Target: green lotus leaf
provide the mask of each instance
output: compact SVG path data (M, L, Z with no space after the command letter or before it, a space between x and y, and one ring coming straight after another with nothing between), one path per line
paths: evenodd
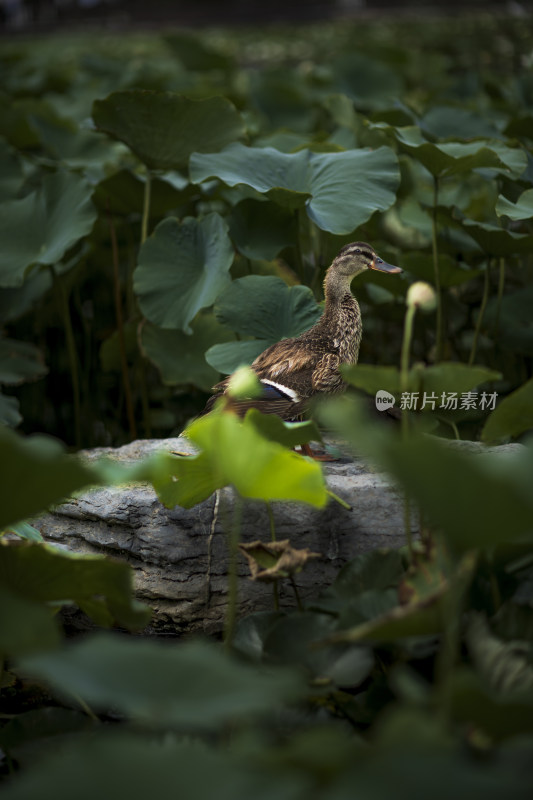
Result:
M395 138L401 149L416 158L435 177L444 177L483 168L489 168L513 178L518 177L527 166L527 157L525 151L518 147L509 147L501 142L490 139L480 139L470 142L447 142L438 144L427 141L418 126L394 127L385 123L370 123L370 129L385 130Z
M0 140L0 202L14 198L21 187L25 177L22 163L17 151L13 148L4 140Z
M492 443L518 436L529 430L533 429L533 378L504 399L489 416L482 432L482 441Z
M202 100L195 100L170 92L162 92L136 89L114 92L104 99L95 101L93 107L93 118L97 129L123 142L150 168L166 170L184 167L192 152L215 152L244 135L244 126L240 115L229 101L221 97L214 97Z
M91 232L97 215L91 200L92 188L84 178L74 173L56 172L45 176L40 188L21 199L9 201L0 206L0 238L2 242L0 257L0 287L17 287L22 285L26 269L36 263L48 265L57 263L65 254L67 250Z
M382 147L375 150L360 149L333 153L314 153L308 150L302 150L296 153L282 153L272 148L253 148L234 143L218 154L193 153L190 160L190 175L193 183L200 183L209 178L218 178L229 186L247 185L279 202L287 203L288 193L294 193L294 203L304 203L309 218L320 228L335 234L347 234L368 220L376 210L386 210L394 202L399 182L399 169L396 156L390 148Z
M479 276L481 271L464 267L448 254L440 254L438 259L440 282L442 287L449 287L459 285ZM423 280L433 283L435 279L433 260L427 253L412 252L401 256L401 266L417 278Z
M495 451L484 454L474 454L453 447L447 442L431 437L413 436L406 442L383 426L372 424L355 398L346 397L329 404L323 411L325 421L340 431L358 452L368 455L390 474L418 505L427 518L442 534L451 552L457 556L474 548L489 548L496 544L506 544L523 540L532 541L533 500L530 489L530 478L533 468L533 452L530 447L506 457Z
M531 284L521 289L503 295L500 304L496 297L490 299L487 305L485 318L487 326L498 346L512 352L519 353L529 356L533 356L533 320L531 312L533 305L533 288Z
M499 127L486 115L482 115L464 107L456 106L434 106L428 110L420 120L422 130L439 139L454 139L497 138L501 135Z
M517 201L513 203L502 195L499 196L496 206L496 212L498 216L506 216L513 220L526 220L533 217L533 189L528 189L521 194Z
M81 697L93 707L99 709L116 708L139 723L161 726L206 730L269 711L272 705L300 697L305 688L304 683L295 673L282 669L261 673L249 665L229 656L217 644L206 641L191 641L169 647L167 642L120 637L100 634L83 640L60 652L32 656L25 659L24 668L32 674L46 680L61 693L67 691Z
M165 42L187 70L196 71L222 70L226 71L233 68L234 62L232 57L209 45L201 38L187 32L175 31L164 37Z
M151 617L151 611L133 598L133 571L127 563L111 560L102 555L83 555L64 552L48 545L26 542L15 547L9 546L0 548L0 584L11 592L30 601L41 603L55 603L74 602L100 624L107 627L117 622L131 628L144 628Z
M250 275L233 281L218 297L214 308L217 319L223 324L243 336L256 336L254 341L241 341L214 345L206 354L206 359L210 365L222 372L230 373L242 363L249 363L267 347L283 338L296 336L308 329L318 320L321 311L310 289L301 285L289 287L279 277Z
M234 254L225 221L216 213L212 213L201 219L187 217L181 221L175 218L168 218L162 221L142 246L139 253L138 265L134 272L134 289L139 299L140 306L147 319L164 329L180 329L188 334L192 333L191 322L199 310L211 305L217 296L229 281L228 273L232 263Z
M52 503L57 502L75 490L95 482L95 474L74 457L66 454L57 440L43 436L36 436L25 439L5 428L0 428L0 445L1 463L9 465L2 482L2 497L0 519L1 530L46 508Z
M373 109L390 108L404 92L404 79L400 71L385 63L380 59L374 58L365 53L351 52L353 53L343 55L334 63L333 67L342 92L353 100L358 107Z
M287 74L285 69L276 68L252 71L250 78L250 101L253 108L257 110L266 123L269 129L276 130L283 129L297 132L306 133L312 130L316 117L316 113L308 83L302 75L295 71L291 74L291 79L287 81Z
M244 341L238 341L216 344L209 348L205 354L205 359L209 365L219 372L226 374L232 373L239 367L245 365L250 365L272 342L268 340L260 339L253 339Z
M85 736L63 735L61 748L52 744L47 755L16 776L5 790L5 800L28 800L37 796L41 800L71 800L74 786L79 800L101 796L103 800L122 794L130 800L142 800L157 786L154 796L158 798L178 786L181 795L189 800L205 800L216 797L222 800L247 800L252 796L257 800L297 800L309 792L309 781L305 773L258 766L256 762L233 750L225 752L203 741L198 737L179 734L115 730L104 729L96 735L91 732ZM161 682L162 689L171 684L173 697L182 698L187 710L190 701L199 702L197 719L207 703L211 711L211 720L218 712L221 719L230 702L235 701L235 714L228 713L228 718L240 722L240 711L246 703L246 711L251 715L254 700L258 708L267 712L272 708L274 695L266 681L267 676L257 670L243 679L242 699L237 690L228 691L226 696L213 692L219 684L222 690L228 685L225 669L218 683L215 669L206 677L203 668L195 672L194 663L188 668L175 668L176 680ZM156 710L161 707L161 720L165 720L180 701L159 699L151 708L153 718L158 720ZM197 649L207 663L219 666L219 661L207 646ZM164 664L166 673L172 670L172 650L165 661L159 652L157 665ZM143 673L147 680L159 673L145 667ZM241 670L232 670L234 682L242 675L244 665L240 663ZM137 675L135 656L126 669ZM87 686L96 691L91 678L87 673ZM262 704L260 691L267 686ZM189 675L193 689L188 693ZM146 664L146 659L139 659L139 665ZM154 689L159 682L153 678ZM144 708L149 712L147 699ZM112 699L108 705L115 707Z
M0 394L0 424L13 428L20 424L22 420L22 416L19 411L20 404L17 398Z
M43 296L52 286L52 277L48 270L36 270L29 273L24 280L23 285L12 288L4 288L0 294L0 320L5 323L18 319L36 305Z
M141 345L147 356L159 369L163 383L167 385L190 384L207 391L219 380L219 372L209 365L204 358L205 351L216 343L233 340L233 334L217 322L211 314L200 314L191 323L192 335L188 335L178 330L165 330L149 323L143 326L141 334Z
M465 218L462 218L461 223L465 232L474 239L485 252L493 256L506 256L512 253L530 253L533 246L533 235L529 234L522 234L514 232L490 223L485 223Z
M294 214L272 202L264 202L253 199L248 199L240 202L232 210L229 222L230 234L239 252L250 259L260 259L273 260L284 247L295 243L297 234L296 222Z
M17 385L23 382L37 379L45 375L48 370L44 364L41 352L31 344L0 337L0 383L11 385Z
M307 503L316 507L324 507L328 499L327 488L318 462L303 457L262 435L251 416L242 420L232 413L224 411L216 411L193 421L186 430L186 435L201 451L198 456L174 457L171 468L163 475L161 481L153 480L154 486L161 500L170 507L177 504L189 507L208 497L217 489L232 484L242 497L266 500L289 500Z
M7 653L11 658L17 656L26 655L41 649L52 648L60 643L60 633L55 616L55 610L47 607L11 590L6 586L0 584L0 601L3 612L0 616L0 652L4 658Z

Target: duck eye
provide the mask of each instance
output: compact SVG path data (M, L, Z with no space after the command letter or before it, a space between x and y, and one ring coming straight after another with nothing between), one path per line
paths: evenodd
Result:
M361 254L361 251L358 247L355 251L355 254Z

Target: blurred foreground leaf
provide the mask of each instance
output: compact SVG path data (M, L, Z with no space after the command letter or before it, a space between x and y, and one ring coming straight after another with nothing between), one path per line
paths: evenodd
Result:
M214 643L191 641L180 644L118 637L98 634L53 653L26 658L21 663L24 671L47 682L59 693L69 692L80 696L93 708L104 711L112 707L139 723L158 728L174 727L179 729L212 730L226 724L268 713L274 705L299 699L304 689L298 676L288 671L261 671L235 660Z

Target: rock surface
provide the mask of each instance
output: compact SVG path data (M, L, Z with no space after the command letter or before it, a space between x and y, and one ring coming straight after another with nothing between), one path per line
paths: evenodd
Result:
M125 486L94 489L67 501L33 523L47 540L79 553L103 553L127 562L134 568L136 596L151 606L154 612L152 627L158 631L178 632L198 630L213 631L221 628L225 609L227 581L227 552L224 518L231 520L233 492L230 488L221 490L217 518L213 527L215 495L192 509L164 508L150 485L134 484ZM325 509L319 510L300 504L284 502L271 503L277 539L289 539L293 547L309 549L322 555L321 559L310 562L296 580L302 598L313 596L332 582L341 566L359 553L377 547L397 547L403 545L402 498L385 478L371 471L362 461L345 459L325 465L328 487L352 506L350 511L332 500ZM105 448L85 452L84 456L91 460L104 455L125 462L137 461L158 449L192 453L191 444L182 437L164 440L140 440L117 449ZM272 587L247 580L248 570L245 559L241 556L239 598L241 613L272 608ZM240 540L270 539L270 521L266 505L260 501L245 501ZM281 607L295 605L292 587L288 584L280 587ZM212 527L211 558L207 556Z
M222 628L226 599L227 551L224 520L231 522L232 489L221 490L217 517L214 523L215 495L192 509L165 509L150 485L134 484L117 487L95 489L69 500L33 523L46 539L80 553L103 553L127 562L134 568L136 596L151 606L154 612L152 629L159 632L214 631ZM374 472L360 459L346 459L326 464L325 473L329 488L352 507L348 510L333 500L322 511L297 503L277 502L272 504L277 539L289 539L294 548L306 548L321 554L321 558L310 562L295 579L302 598L312 597L332 582L341 566L358 554L377 547L398 547L404 544L403 523L403 501L400 493L385 477ZM192 453L191 445L185 438L161 440L140 440L120 448L87 451L84 456L91 459L105 455L124 462L136 461L159 449ZM247 580L248 567L241 556L239 596L240 614L272 609L272 588L268 585ZM266 505L259 501L245 501L240 538L245 542L270 539L270 521ZM293 588L287 583L280 586L280 607L294 607ZM211 558L207 554L211 531ZM416 517L413 517L413 530L416 535Z

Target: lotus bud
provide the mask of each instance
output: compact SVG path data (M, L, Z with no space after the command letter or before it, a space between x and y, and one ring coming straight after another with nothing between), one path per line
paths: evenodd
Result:
M406 302L408 307L415 307L425 312L430 312L436 309L437 300L435 291L431 285L422 281L417 281L410 286L408 290Z
M260 394L261 389L259 381L255 373L247 366L241 366L231 376L229 382L227 392L233 399L249 399L255 397Z

